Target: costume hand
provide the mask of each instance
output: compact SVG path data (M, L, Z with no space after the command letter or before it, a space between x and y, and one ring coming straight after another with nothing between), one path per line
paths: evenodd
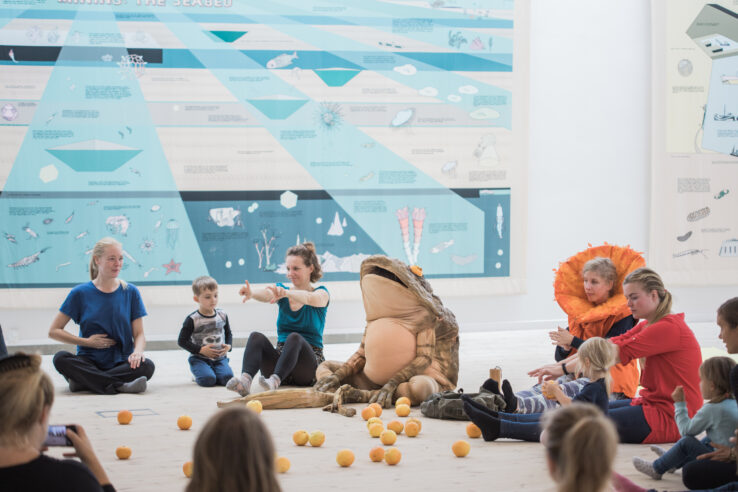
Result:
M131 369L135 369L139 367L140 365L145 359L143 352L135 351L128 357L128 361L130 365Z
M97 349L105 349L111 347L116 344L116 341L105 334L94 334L89 337L85 339L87 347L91 347Z
M245 280L243 285L239 290L239 295L243 297L242 302L246 302L252 298L252 293L250 285L248 281L249 280Z
M560 364L550 364L533 370L528 373L529 376L537 378L539 383L546 380L555 379L563 375L563 370Z
M385 408L389 408L391 406L392 398L394 394L397 387L395 383L388 382L377 392L370 398L369 403L378 403L381 407Z
M266 290L270 292L272 298L270 302L273 304L277 302L281 298L287 297L287 290L282 287L275 285L270 285L266 287Z
M684 402L685 400L685 396L683 387L681 385L677 385L671 395L673 401L676 402Z
M215 346L215 344L209 344L201 347L199 353L205 357L212 359L220 358L220 349Z
M336 375L332 374L324 377L317 381L314 387L315 390L321 392L331 392L339 388L341 383L339 379Z
M549 336L553 343L551 344L557 345L562 347L569 346L570 348L574 337L569 331L561 327L557 327L557 331L549 332Z
M728 446L721 445L713 442L708 443L715 449L715 451L697 456L697 459L708 459L714 461L728 462L735 461L735 454L732 452L733 448Z

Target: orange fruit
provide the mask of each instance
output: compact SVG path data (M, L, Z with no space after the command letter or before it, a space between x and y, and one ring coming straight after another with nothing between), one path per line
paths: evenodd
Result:
M309 434L304 430L297 430L293 435L293 440L297 446L303 446L308 442L309 438Z
M366 406L361 412L361 416L363 419L368 421L370 418L377 417L375 408L371 406Z
M420 427L417 422L413 421L410 421L406 422L404 430L405 430L405 434L409 437L415 437L419 434L420 430Z
M406 422L408 422L412 421L418 424L418 431L422 430L422 422L418 419L414 417L410 417L412 418L408 418Z
M309 438L309 442L311 446L316 447L320 447L325 441L325 434L321 431L314 431L310 434Z
M395 420L393 420L387 424L387 429L394 431L397 435L401 434L404 428L404 426L402 422Z
M369 432L372 437L376 438L380 436L384 429L383 425L380 423L374 423L376 424L372 424L369 428Z
M182 430L188 430L192 425L192 419L190 416L184 415L182 416L181 416L177 419L177 423L178 427Z
M247 402L246 407L255 412L259 415L261 413L263 408L262 403L258 400L251 400Z
M278 473L284 473L288 471L290 467L291 464L288 458L287 458L283 456L282 457L278 457L275 462L275 466Z
M132 453L132 449L126 446L119 446L116 450L115 452L118 459L123 460L129 459Z
M472 422L470 422L466 427L466 432L469 438L478 438L482 435L481 430L479 427Z
M367 428L369 428L372 424L377 423L378 423L382 424L382 420L378 417L373 417L368 420L367 421Z
M396 402L395 401L395 406L402 404L407 404L405 405L411 406L411 400L407 397L403 396L403 397L398 398Z
M191 478L193 471L193 463L192 461L188 461L184 463L182 468L183 472L186 477Z
M132 414L129 410L122 410L118 412L117 417L118 422L122 425L125 425L129 424L132 420L133 415Z
M467 441L461 440L457 440L459 441L454 442L452 446L452 450L454 454L458 457L465 457L470 451L470 445Z
M337 463L342 467L349 467L353 463L355 458L354 454L351 450L347 449L343 449L338 452L336 458Z
M370 407L374 408L376 415L376 417L381 417L382 413L382 407L376 402L369 405Z
M383 461L385 455L385 451L383 447L378 446L371 449L369 455L370 459L374 462L378 462Z
M397 415L401 417L405 417L409 415L410 413L410 406L406 404L401 404L396 406L395 411Z
M553 388L558 386L557 382L553 380L544 381L541 388L543 396L548 399L556 399L555 395L553 392Z
M395 443L397 438L397 434L392 430L387 429L389 430L384 430L380 435L380 441L385 445L392 445Z
M393 447L386 450L384 457L385 462L389 465L395 465L400 462L401 458L401 453L399 449L395 447Z

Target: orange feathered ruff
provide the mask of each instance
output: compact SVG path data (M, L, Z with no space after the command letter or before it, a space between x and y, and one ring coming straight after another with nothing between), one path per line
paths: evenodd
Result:
M629 273L638 268L645 266L645 260L640 253L628 247L615 246L606 244L590 248L578 253L559 265L554 282L554 293L557 302L568 316L568 324L570 333L584 340L593 337L604 337L616 322L631 314L622 290L622 282ZM614 263L617 274L612 296L603 304L595 305L588 301L583 284L582 270L586 262L597 257L607 257ZM631 398L635 396L639 381L639 373L636 359L626 365L618 364L611 369L612 392L621 392Z

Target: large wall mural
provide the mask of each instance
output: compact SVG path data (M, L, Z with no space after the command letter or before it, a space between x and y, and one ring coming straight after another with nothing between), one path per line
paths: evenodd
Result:
M222 283L271 282L283 278L285 249L301 240L315 241L327 281L356 280L359 264L366 255L382 253L422 266L428 278L489 279L489 292L517 290L524 262L527 78L524 11L511 0L478 2L320 1L242 2L223 0L92 1L0 0L0 253L0 288L66 287L86 280L91 248L100 236L114 236L124 244L125 279L140 285L188 285L194 277L208 273Z

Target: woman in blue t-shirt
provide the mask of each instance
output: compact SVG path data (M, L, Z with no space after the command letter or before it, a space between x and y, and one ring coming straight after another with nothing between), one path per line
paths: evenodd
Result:
M118 278L123 265L123 252L121 243L112 238L102 238L93 249L90 264L91 281L74 287L65 300L51 325L49 332L50 338L69 344L77 345L77 355L62 350L55 354L53 361L55 367L69 382L70 391L89 391L100 394L139 393L145 391L147 382L152 376L155 368L154 363L144 357L145 339L143 329L143 316L147 315L140 293L136 287ZM75 336L64 329L70 319L79 325L79 336Z
M242 365L242 374L230 380L225 387L245 397L249 392L253 378L257 371L261 372L260 383L271 391L283 384L292 384L300 386L310 386L314 383L317 366L324 361L322 339L327 309L330 299L327 289L322 286L313 288L312 283L320 279L322 273L313 242L308 242L289 248L286 255L287 278L292 282L292 289L280 283L258 290L252 290L247 280L239 292L245 302L251 298L261 302L277 303L279 308L277 323L278 342L275 348L266 336L259 332L252 332L247 342Z

